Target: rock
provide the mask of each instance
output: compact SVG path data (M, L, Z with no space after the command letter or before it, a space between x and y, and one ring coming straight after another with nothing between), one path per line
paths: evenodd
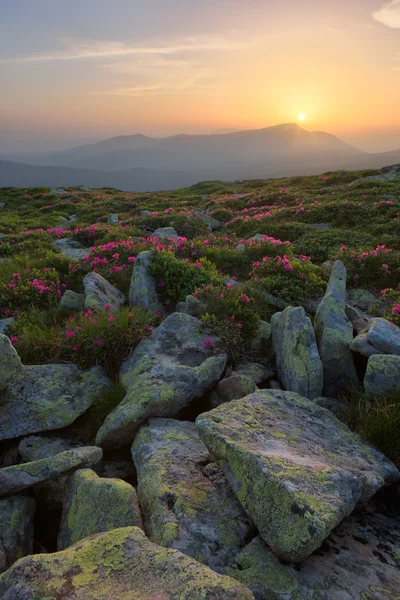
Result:
M365 391L368 395L380 397L391 396L400 392L400 357L396 355L383 355L373 354L368 360L367 368L364 380L364 385Z
M377 299L372 293L367 290L363 289L352 289L347 291L347 301L352 305L358 308L363 311L367 311L374 306L380 302Z
M365 339L369 346L375 348L377 354L382 353L400 356L400 328L394 325L384 318L374 318L369 321L368 325L368 329L365 333Z
M135 439L132 449L132 454L138 473L138 494L147 532L152 542L179 550L216 570L226 566L243 546L253 531L253 527L231 489L220 467L212 462L207 449L200 440L194 424L170 419L151 419L148 426L142 427Z
M272 377L274 373L268 366L262 364L250 362L242 362L237 364L231 375L238 374L248 377L250 379L257 385L261 384Z
M319 351L323 366L324 378L324 386L323 391L325 396L337 396L358 385L358 380L350 345L353 340L353 327L345 312L346 304L345 300L346 290L346 269L342 261L335 261L326 293L317 310L314 323Z
M231 567L226 569L226 574L237 579L250 588L257 599L292 600L387 600L396 598L400 587L400 527L398 519L391 519L374 511L369 507L359 509L337 527L326 541L323 548L312 555L298 568L281 563L259 536L244 548Z
M68 195L71 193L61 188L52 188L49 193L49 195Z
M33 553L33 538L34 534L33 525L33 521L36 505L35 499L26 496L14 496L10 498L0 500L0 573L7 569L17 560L22 557Z
M83 414L108 387L111 383L98 366L84 373L75 365L64 364L60 365L54 365L25 366L10 382L6 390L0 394L0 440L11 439L24 435L45 431L59 429L73 423L77 417Z
M102 456L102 452L101 448L88 446L62 452L54 456L35 461L0 469L0 497L2 497L19 492L36 484L71 472L76 469L89 466L101 460Z
M400 474L394 465L380 452L365 444L329 411L292 392L261 390L245 398L228 403L198 417L196 421L202 440L213 454L223 461L223 468L238 498L265 541L279 556L294 562L302 561L321 545L324 540L343 518L349 515L359 501L367 501L382 485L400 480Z
M367 330L369 326L369 324L372 319L369 315L367 315L358 309L349 305L346 305L346 314L351 322L353 329L357 334L363 332Z
M197 215L199 218L209 226L209 230L214 231L219 231L223 226L223 224L218 220L208 215L198 211Z
M326 262L322 263L321 267L324 274L329 276L331 275L334 263L333 261L324 261Z
M216 386L211 395L211 404L213 409L223 403L242 398L256 391L257 390L257 386L252 379L242 374L233 372L231 376L221 380Z
M113 213L108 216L108 224L114 225L112 224L117 224L119 221L118 215L114 213Z
M351 344L350 347L352 351L360 354L364 356L369 357L375 354L383 354L383 352L377 350L373 345L368 342L367 336L367 332L363 332L358 334Z
M269 380L269 388L273 390L280 390L282 389L280 383L277 381L273 380Z
M118 479L107 479L98 477L95 472L90 469L83 469L75 472L68 479L63 507L61 522L58 538L57 549L62 550L71 546L86 537L124 527L133 526L143 528L136 491L130 484Z
M151 212L145 209L144 211L143 209L140 213L141 216L150 216L151 214Z
M80 243L76 241L71 238L61 238L53 242L52 246L60 253L69 258L73 259L78 260L82 258L90 253L90 248L84 248Z
M12 325L15 323L15 319L12 317L7 317L9 318L0 319L0 334L6 334L6 332L12 329Z
M246 244L242 243L238 243L236 247L236 252L240 254L241 254L245 253L246 249Z
M321 395L323 386L323 368L317 347L314 329L310 320L306 315L303 307L288 307L285 311L276 313L271 318L273 346L276 357L277 368L280 381L286 390L296 392L303 396L311 399Z
M83 310L85 306L85 298L84 294L80 294L70 290L66 290L61 299L60 304L61 307L71 310Z
M134 465L132 461L125 461L121 460L113 461L102 460L95 465L93 469L100 477L116 479L134 479L136 473Z
M261 320L260 322L259 329L255 337L251 343L251 347L252 351L257 352L264 354L271 353L272 347L272 328L270 323Z
M121 381L127 391L125 398L107 417L96 438L96 443L105 448L119 447L131 442L142 423L152 416L162 416L173 417L193 400L201 396L220 380L227 361L227 355L223 350L215 353L212 348L204 347L204 342L208 336L201 321L182 313L174 313L164 320L162 324L153 331L151 338L142 340L122 366L120 372Z
M176 308L176 312L184 313L192 316L198 318L207 312L207 304L196 297L192 295L187 295L185 301L186 302L179 302Z
M150 542L139 528L126 527L88 538L65 550L54 554L40 554L21 559L10 569L0 577L0 597L4 600L19 600L38 599L55 600L106 600L114 599L167 600L254 600L253 594L239 582L228 577L219 575L203 565L175 550L161 548Z
M85 307L88 309L94 309L105 310L105 306L108 305L112 313L116 313L122 307L126 300L125 296L123 293L113 286L104 278L100 274L95 272L91 272L86 275L83 280L83 284L85 291Z
M0 202L0 207L1 209L5 208L5 203L4 202Z
M134 306L138 305L143 307L148 310L155 312L163 312L163 308L156 291L155 281L150 271L152 252L150 251L146 251L139 253L134 264L129 292L129 302L130 306Z
M153 238L170 239L176 240L179 236L178 234L173 227L164 227L162 228L158 228L152 235Z
M253 297L257 297L259 298L268 304L279 309L279 310L283 310L289 306L287 302L271 294L263 291L256 288L248 288Z
M0 391L5 389L9 383L22 369L22 364L19 356L16 350L7 336L0 334Z

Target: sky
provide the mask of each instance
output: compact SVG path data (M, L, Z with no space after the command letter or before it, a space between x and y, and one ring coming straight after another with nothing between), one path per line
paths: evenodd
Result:
M69 146L74 143L139 132L158 137L180 133L210 133L241 129L254 129L298 120L300 114L306 115L301 123L306 129L328 131L366 151L383 151L400 148L400 0L111 0L0 0L0 147L23 140L27 149Z

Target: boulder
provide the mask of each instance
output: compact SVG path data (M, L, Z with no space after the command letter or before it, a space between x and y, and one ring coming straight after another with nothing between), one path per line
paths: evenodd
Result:
M108 224L114 225L112 224L117 224L119 221L118 215L114 213L113 213L109 215L107 220Z
M368 360L364 383L365 392L369 395L379 397L391 396L400 394L400 357L396 355L383 355L373 354Z
M90 248L84 248L80 243L76 241L71 238L61 238L56 240L52 244L53 248L58 252L71 259L78 260L83 258L90 253Z
M102 459L102 452L101 448L88 446L62 452L54 456L35 461L0 469L0 497L2 497L19 492L36 484L68 473L79 468L91 466Z
M70 290L66 290L61 299L60 304L61 307L71 310L83 310L85 306L85 295Z
M335 261L326 293L317 310L314 323L319 351L323 366L324 382L323 392L325 396L337 396L347 391L358 384L358 380L350 345L353 340L353 327L346 314L346 269L342 261Z
M129 292L129 303L132 307L138 305L143 307L148 310L155 312L163 312L163 308L161 303L158 298L155 281L150 271L152 252L150 251L146 251L139 253L134 264Z
M34 534L33 525L33 521L36 505L35 500L28 496L14 496L10 498L0 500L0 573L9 568L16 560L33 552L33 540Z
M347 301L352 305L358 308L363 311L367 311L374 306L380 302L377 299L372 293L367 290L363 289L352 289L347 292Z
M0 334L0 391L5 389L11 380L21 372L22 368L22 364L19 356L16 350L7 336Z
M276 357L277 368L280 381L286 390L296 392L311 399L321 396L323 385L323 368L317 347L314 329L310 320L306 315L303 307L289 307L282 312L275 313L271 320L273 347Z
M9 382L7 389L0 394L0 440L11 439L24 435L45 431L59 429L72 423L89 408L94 402L111 384L109 380L100 368L96 367L84 372L75 365L70 364L26 366Z
M114 313L118 311L126 301L125 295L123 293L113 286L104 278L100 274L95 272L91 272L86 275L83 280L83 284L85 291L85 307L88 309L94 309L105 310L106 305L110 306L110 311Z
M253 381L257 385L262 383L271 378L274 374L272 370L267 366L263 364L250 362L242 362L237 364L232 374L233 375L239 374L243 376L247 377Z
M366 356L370 356L373 354L387 354L400 356L400 328L391 323L387 320L383 318L374 318L369 321L367 330L359 334L354 340L351 346L352 350L360 353Z
M247 587L232 578L220 575L203 565L175 550L162 548L150 542L139 528L125 527L88 538L65 550L52 554L40 554L21 559L10 569L0 577L0 597L4 600L29 600L33 599L60 600L109 600L113 598L120 600L138 599L143 600L235 600L254 600L254 596Z
M90 469L81 469L69 476L67 484L57 545L58 550L62 550L87 537L101 533L124 527L133 526L143 528L136 491L131 485L119 479L108 479L98 477L95 472Z
M178 234L173 227L164 227L162 228L158 228L152 235L153 238L170 239L176 240L179 236Z
M242 374L233 372L231 376L221 380L216 386L211 395L211 402L213 409L223 403L242 398L256 391L257 390L257 386L252 379Z
M253 527L231 489L220 467L211 460L207 448L200 440L194 423L177 421L170 419L151 419L148 426L142 427L135 439L132 449L132 454L138 473L138 494L143 513L146 531L152 542L179 550L216 570L220 570L227 565L244 545L253 531Z
M223 227L223 223L207 214L198 211L197 215L200 219L208 225L210 231L218 231Z
M364 332L368 329L370 322L373 318L355 307L346 304L346 314L350 321L352 325L354 332L357 334Z
M269 390L261 390L242 399L228 403L198 417L196 421L202 440L213 454L223 461L223 468L238 498L265 541L280 556L291 561L302 561L320 546L342 519L349 515L359 501L367 501L381 486L400 479L400 472L383 454L364 443L329 411L295 393Z
M131 442L142 423L152 416L173 417L195 399L201 396L219 381L226 366L227 354L223 351L215 351L203 343L210 336L204 329L202 322L186 314L174 313L164 320L160 326L154 330L151 337L140 342L128 360L123 363L120 372L121 381L127 391L125 398L107 417L96 438L96 443L106 448L118 447Z
M187 295L185 301L186 302L180 302L177 304L176 311L177 312L188 314L197 318L201 317L201 316L207 312L207 304L203 301L196 297L192 295Z
M251 343L251 348L253 352L264 354L270 354L272 347L272 328L270 324L266 321L261 320L258 331Z
M0 334L6 334L7 332L8 331L12 329L12 325L15 323L15 319L12 317L7 317L9 318L0 319Z

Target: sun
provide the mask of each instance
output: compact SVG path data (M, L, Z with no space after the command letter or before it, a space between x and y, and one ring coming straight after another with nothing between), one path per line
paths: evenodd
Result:
M305 121L306 119L306 115L303 113L302 113L298 115L298 120L301 121Z

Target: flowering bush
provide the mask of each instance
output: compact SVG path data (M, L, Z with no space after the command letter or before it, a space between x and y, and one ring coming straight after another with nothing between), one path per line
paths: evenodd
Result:
M50 308L57 305L61 291L62 286L58 278L57 270L46 267L41 269L26 269L22 274L18 272L13 274L9 282L0 286L0 313L10 316L16 312L33 307Z
M396 252L382 244L371 250L362 250L356 251L349 249L343 245L335 258L342 260L348 269L348 284L357 286L366 285L378 288L387 288L391 287L397 283L399 277L400 259L400 253Z

